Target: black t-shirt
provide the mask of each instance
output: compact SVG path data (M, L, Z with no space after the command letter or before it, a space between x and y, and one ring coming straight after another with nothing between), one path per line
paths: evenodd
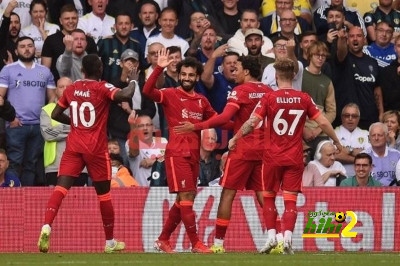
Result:
M218 13L217 19L221 26L224 33L230 35L234 35L239 28L240 30L240 20L242 13L240 12L233 16L227 15L222 11Z
M57 32L47 37L45 41L44 42L42 52L42 57L50 57L52 58L52 62L50 70L54 76L55 81L57 81L60 77L58 72L56 68L56 62L59 56L64 53L65 50L65 46L63 42L63 39L65 35L61 31L57 31ZM93 53L97 54L97 47L95 42L94 41L91 37L87 37L87 45L86 52L89 54L93 54Z
M374 122L377 122L379 113L375 101L374 90L378 85L378 66L376 60L366 55L358 57L349 52L343 62L338 62L336 55L333 60L334 66L334 77L333 82L335 90L335 95L337 107L337 118L340 122L340 117L341 111L346 104L351 103L356 103L360 108L360 128L362 125L364 129Z
M380 74L379 72L380 77L378 83L382 90L384 110L400 110L400 76L397 72L397 70L400 65L398 61L394 59L389 66L380 69Z

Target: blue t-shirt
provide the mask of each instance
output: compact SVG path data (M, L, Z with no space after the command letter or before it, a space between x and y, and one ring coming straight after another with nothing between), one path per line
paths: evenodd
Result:
M1 185L0 183L0 187L21 187L21 184L19 180L16 176L12 175L6 173L5 175L5 179L3 183Z
M24 124L40 124L40 117L41 109L45 104L47 89L54 89L56 88L53 76L49 69L47 67L34 63L33 64L31 69L27 69L21 61L17 61L4 67L0 73L0 87L7 88L7 97L11 104L16 109L16 117Z
M394 48L394 44L390 43L387 47L383 48L376 45L376 43L372 43L371 45L364 47L363 52L373 58L377 61L379 67L384 67L389 66L391 62L397 58L397 55Z

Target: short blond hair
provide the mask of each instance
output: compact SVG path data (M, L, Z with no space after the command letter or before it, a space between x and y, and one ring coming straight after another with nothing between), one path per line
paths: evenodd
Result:
M294 61L288 58L282 58L275 61L274 66L277 75L282 79L288 81L293 80L295 73L294 74L295 65Z

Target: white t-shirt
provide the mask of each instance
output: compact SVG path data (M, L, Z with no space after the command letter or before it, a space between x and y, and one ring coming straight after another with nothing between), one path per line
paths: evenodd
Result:
M38 27L33 24L31 24L21 30L21 36L26 36L31 37L34 41L36 51L42 51L44 40L41 35ZM47 22L45 22L45 26L44 26L46 33L47 31L47 36L48 36L55 33L59 30L59 26L58 25Z
M228 40L229 49L240 54L238 55L248 55L248 49L245 45L245 37L241 29L240 29L236 31L235 35ZM273 44L271 40L267 37L263 35L263 39L264 43L261 48L261 53L266 56L273 58L275 57L275 56L271 49L273 48Z
M354 149L359 149L364 150L370 147L372 145L370 145L368 136L369 134L367 130L363 130L359 128L358 127L351 132L341 125L341 126L335 128L335 132L343 147ZM353 163L349 163L351 164L343 164L346 170L349 177L355 175L354 167Z
M139 140L139 155L133 158L129 157L130 168L132 172L135 179L136 179L140 186L150 186L150 181L146 179L151 176L151 168L146 168L140 167L140 163L143 159L150 158L154 158L152 157L159 158L165 156L165 147L168 142L166 138L153 137L153 141L150 147L145 143ZM129 141L127 141L125 147L128 155L129 153Z
M172 36L174 37L170 39L164 38L160 32L159 34L152 36L147 39L145 51L145 57L147 57L148 50L148 46L152 44L153 43L158 42L164 45L165 48L172 46L177 46L181 48L182 59L184 59L184 55L189 48L189 44L187 41L180 37L176 35Z
M16 8L12 11L19 15L21 24L21 29L22 29L30 25L31 23L31 17L29 13L30 6L30 2L31 4L32 0L18 0L18 4ZM0 5L0 8L4 10L5 10L7 6L11 0L3 0Z
M272 62L264 70L262 77L261 82L267 85L273 89L274 91L278 90L278 86L275 78L275 74L276 72ZM302 91L302 81L304 68L302 63L298 60L299 69L292 82L292 88L298 91Z
M114 29L115 19L109 15L105 15L104 19L103 20L92 12L91 12L80 18L79 19L77 28L78 28L84 31L85 33L90 35L95 40L96 44L100 38L101 39L105 37L113 35L115 31Z
M327 172L333 170L338 170L342 172L343 174L347 176L347 174L346 170L342 164L340 162L336 161L334 163L331 167L328 168L324 166L317 160L314 160L309 163L310 164L314 164L318 169L321 175L321 176ZM324 186L332 187L336 186L336 179L335 177L331 177L326 181Z

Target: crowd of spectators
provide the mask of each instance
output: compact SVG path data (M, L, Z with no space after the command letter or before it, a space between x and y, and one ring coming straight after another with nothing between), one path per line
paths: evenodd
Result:
M118 152L110 151L115 174L121 170L121 178L113 182L114 186L140 186L165 185L164 153L170 130L162 107L142 94L143 86L157 64L158 51L166 47L172 62L157 80L157 88L179 87L176 65L187 56L193 56L204 65L204 71L195 88L196 92L206 96L217 113L222 113L233 90L237 85L236 64L240 56L249 56L257 59L261 66L259 80L273 89L277 89L273 64L275 59L287 57L294 61L296 74L292 84L294 89L308 93L328 120L336 127L336 133L345 148L338 154L316 123L308 120L303 133L305 162L304 186L340 186L340 178L357 176L362 168L373 165L368 173L384 186L400 184L400 125L400 5L400 0L352 1L334 0L102 0L2 0L0 4L1 25L0 32L0 144L3 173L7 178L0 181L18 186L55 185L59 159L65 147L65 138L70 128L51 119L51 112L66 86L82 78L82 58L88 54L97 54L103 62L103 80L123 89L131 78L135 80L136 91L131 101L111 105L107 127L109 139L118 145ZM199 186L215 184L221 174L219 162L222 154L227 151L227 144L232 132L218 128L205 131L200 158ZM85 171L74 185L91 185ZM132 111L139 116L132 125L128 120ZM357 156L365 151L372 159L372 165L368 157ZM9 176L15 181L6 181Z

